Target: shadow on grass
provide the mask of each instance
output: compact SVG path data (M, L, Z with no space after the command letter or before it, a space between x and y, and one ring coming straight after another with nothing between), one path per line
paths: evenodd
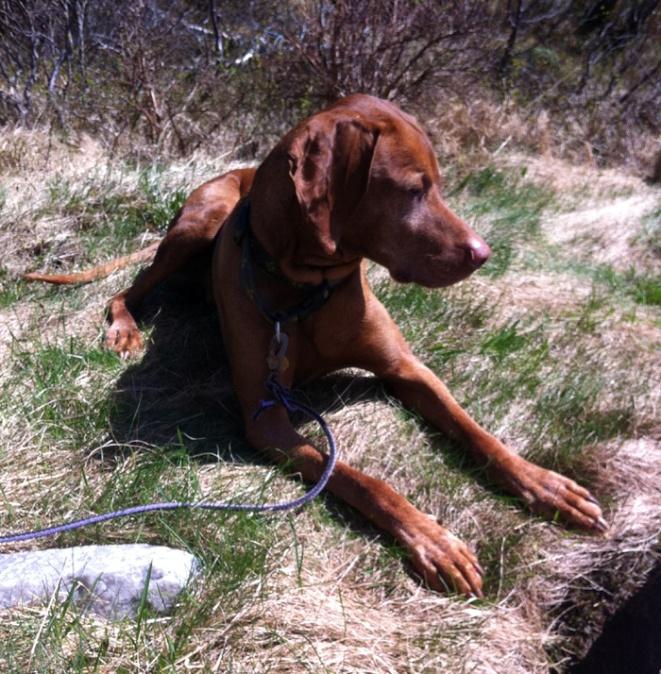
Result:
M184 447L193 458L212 461L230 455L251 461L263 461L244 439L240 409L233 392L228 361L224 350L215 308L201 299L192 299L190 291L166 286L153 292L140 311L141 324L151 335L144 357L121 375L115 386L111 417L112 434L119 445L147 445ZM372 377L339 372L296 391L297 397L311 405L323 415L363 399L384 397L381 385ZM294 418L295 425L299 426L308 419Z
M125 370L115 385L111 417L112 434L119 445L141 445L185 449L194 457L215 456L215 460L228 449L245 454L247 447L242 439L240 412L233 396L227 361L214 308L184 288L174 288L166 285L152 293L140 309L138 315L141 328L150 334L143 358Z
M643 586L633 594L617 612L609 617L601 634L593 644L584 659L569 669L567 674L626 674L633 672L640 674L657 674L661 669L661 643L658 638L661 627L661 563L657 562Z

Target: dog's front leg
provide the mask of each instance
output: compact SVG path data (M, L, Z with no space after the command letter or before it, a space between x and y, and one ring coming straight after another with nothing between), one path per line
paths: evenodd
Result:
M397 358L384 361L381 367L373 368L390 386L395 395L407 406L416 410L435 426L464 443L470 450L479 464L485 466L490 477L511 493L525 501L532 510L548 517L560 516L565 521L589 530L604 531L608 528L597 502L589 492L572 480L555 472L540 467L522 458L482 428L470 416L456 401L442 382L408 350L401 339Z
M432 518L416 509L409 501L382 480L373 478L339 461L328 483L328 490L360 512L380 528L388 532L409 551L413 565L430 587L439 591L451 590L468 595L482 596L481 570L475 556L469 548ZM264 411L257 420L245 415L248 439L255 448L267 451L270 457L278 463L288 464L308 482L317 482L321 476L327 457L296 432L283 408L273 408Z

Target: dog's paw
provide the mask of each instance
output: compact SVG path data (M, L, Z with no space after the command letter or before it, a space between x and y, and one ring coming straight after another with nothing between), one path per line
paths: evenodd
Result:
M417 511L415 516L405 523L404 530L400 532L398 537L404 544L410 553L413 566L429 587L440 592L453 592L476 597L483 597L482 586L483 572L474 553L461 541L434 519Z
M510 477L511 490L523 500L533 512L551 519L559 518L567 523L589 530L604 533L610 528L603 517L602 511L597 501L589 491L571 479L550 470L544 469L520 458L516 469Z
M114 321L106 331L105 344L107 348L116 352L123 360L136 355L142 350L143 342L141 334L136 324L120 321Z

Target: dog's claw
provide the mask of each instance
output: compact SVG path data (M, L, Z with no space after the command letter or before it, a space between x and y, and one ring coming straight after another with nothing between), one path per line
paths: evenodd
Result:
M473 552L459 539L439 524L416 510L407 520L398 537L410 551L413 566L429 587L439 592L454 592L468 596L483 597L482 588L482 571Z
M518 458L509 465L503 481L515 495L521 497L532 511L554 520L558 518L570 524L588 530L606 531L609 527L602 516L602 512L597 500L584 488L571 479L553 471L538 466L522 459Z
M133 321L121 320L117 320L107 329L105 343L107 348L117 353L121 360L126 360L139 353L143 344L139 329Z
M595 524L596 528L605 533L609 530L609 526L605 519L603 517L599 517L595 520Z

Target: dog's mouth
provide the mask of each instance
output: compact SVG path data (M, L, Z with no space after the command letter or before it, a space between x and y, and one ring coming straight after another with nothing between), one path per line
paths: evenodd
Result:
M397 283L414 283L429 288L438 288L450 286L463 280L470 276L474 270L467 267L450 270L443 263L429 261L420 265L416 268L408 267L404 267L394 268L389 270L391 276Z
M412 274L411 274L410 270L404 270L398 269L400 270L390 270L390 274L393 279L397 282L402 283L409 283L413 282Z

